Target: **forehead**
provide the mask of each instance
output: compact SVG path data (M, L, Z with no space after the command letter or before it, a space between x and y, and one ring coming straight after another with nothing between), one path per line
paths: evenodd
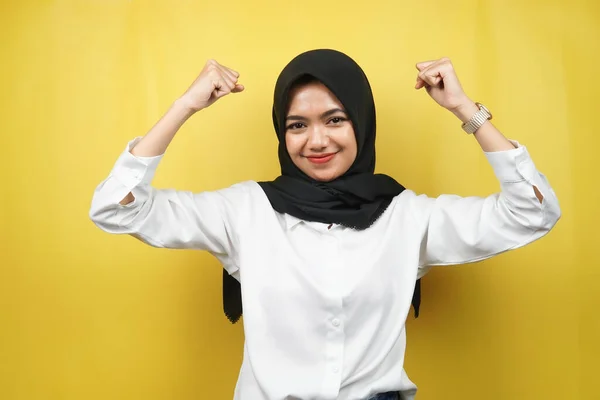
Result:
M293 87L290 91L288 113L292 112L297 113L305 112L305 113L325 111L332 108L343 108L342 104L336 96L323 84L321 82L315 81Z

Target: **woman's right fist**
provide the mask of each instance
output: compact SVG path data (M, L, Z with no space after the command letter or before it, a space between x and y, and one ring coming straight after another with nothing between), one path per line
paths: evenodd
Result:
M231 69L226 67L211 59L208 61L199 75L192 84L182 96L181 99L191 110L195 112L210 106L217 100L225 96L230 93L237 93L244 90L244 86L237 83L240 74Z

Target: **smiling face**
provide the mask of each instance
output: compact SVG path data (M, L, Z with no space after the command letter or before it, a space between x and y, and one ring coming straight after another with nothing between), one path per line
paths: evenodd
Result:
M329 182L341 176L350 168L357 156L357 144L352 123L342 104L328 88L317 80L295 86L290 92L290 101L285 124L285 138L287 151L295 165L308 176L318 181Z

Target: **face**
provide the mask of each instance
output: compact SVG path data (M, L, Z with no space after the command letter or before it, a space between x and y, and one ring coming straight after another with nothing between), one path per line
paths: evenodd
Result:
M329 89L320 82L312 82L294 88L290 93L290 103L285 124L286 128L285 137L287 150L294 164L308 176L318 181L328 182L342 176L351 166L357 155L357 145L354 130L351 122L341 103Z

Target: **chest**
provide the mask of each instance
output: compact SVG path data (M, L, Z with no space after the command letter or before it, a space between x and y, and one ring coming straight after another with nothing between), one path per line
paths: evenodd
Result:
M420 236L410 220L396 220L391 212L385 214L369 228L361 231L334 225L330 227L324 224L298 221L272 211L266 215L257 214L252 222L252 230L244 236L240 248L239 259L243 285L247 295L282 304L329 304L340 301L347 308L357 307L366 309L394 301L400 296L412 293L418 266Z

